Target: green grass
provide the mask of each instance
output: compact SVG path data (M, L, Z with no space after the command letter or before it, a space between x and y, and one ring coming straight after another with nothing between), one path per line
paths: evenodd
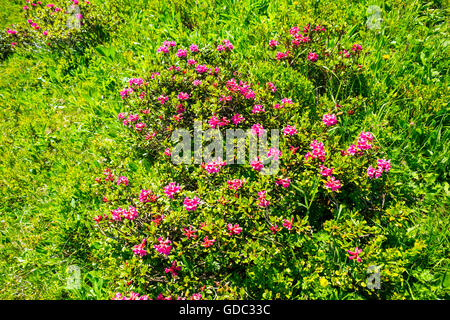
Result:
M0 299L108 299L115 288L112 270L116 262L102 251L102 239L93 226L92 217L100 207L100 201L95 195L93 178L111 163L129 171L145 172L144 165L130 152L131 146L123 137L116 116L122 106L118 92L128 78L151 72L155 63L155 51L162 41L171 38L184 45L192 43L204 44L226 38L231 39L240 58L241 67L249 66L248 73L259 79L267 79L268 62L260 48L274 35L306 19L347 25L352 31L349 41L361 43L370 54L365 62L369 72L368 95L357 119L368 126L375 123L385 135L380 143L390 151L396 183L395 197L406 202L412 213L408 235L424 243L423 255L405 273L406 284L402 297L409 299L448 299L450 291L449 252L449 151L448 30L445 6L438 1L426 3L417 1L338 1L331 3L324 1L273 1L261 0L200 2L197 6L193 1L146 1L142 0L124 8L127 19L110 41L88 50L82 55L63 57L45 52L38 54L14 54L0 64L0 197ZM21 7L20 2L2 1L0 6L2 28L17 22ZM365 28L367 6L379 5L383 13L382 29L377 33ZM80 290L66 290L69 265L77 265L81 268L82 286ZM282 88L294 98L302 89L293 83L292 88ZM258 60L260 64L249 64L250 59ZM298 76L278 74L287 78Z

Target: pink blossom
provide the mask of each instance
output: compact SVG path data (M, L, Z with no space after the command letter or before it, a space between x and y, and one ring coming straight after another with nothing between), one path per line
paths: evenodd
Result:
M156 202L159 196L158 196L155 194L150 190L142 189L139 196L139 201L143 203L154 202Z
M324 124L328 127L336 124L337 122L337 118L335 114L325 114L322 120Z
M273 92L276 92L277 88L276 87L273 83L269 82L267 82L267 85L269 89Z
M342 186L339 180L336 180L334 176L329 176L327 182L325 184L325 188L330 189L333 191L339 190Z
M189 230L188 228L183 228L184 233L183 234L188 238L186 239L193 238L197 238L197 235L195 234L197 231L198 230L194 230L192 226L189 226Z
M279 44L280 43L276 40L271 39L269 42L269 47L272 48L276 48Z
M333 172L333 168L328 168L322 165L320 165L321 173L322 176L327 177L327 176L331 176Z
M201 80L197 80L197 79L193 81L193 85L196 86L198 86L202 84L202 81Z
M228 180L227 182L229 190L230 189L239 190L237 189L241 188L246 181L245 179L235 179L231 180Z
M199 50L197 45L196 44L192 44L190 47L190 51L193 52L198 52Z
M288 188L290 184L290 180L291 181L289 177L285 177L287 178L280 178L280 179L275 181L276 184L279 185L280 185L285 188Z
M128 184L129 182L127 177L123 176L119 176L116 183L118 184L116 185L125 184L123 185L128 186Z
M160 243L153 246L159 254L168 255L169 255L172 248L171 243L171 242L167 237L164 241L162 237L157 238L159 242Z
M261 207L265 208L269 206L270 204L270 202L265 198L266 194L266 191L259 191L258 193L258 197L259 203L257 204Z
M275 148L272 147L268 150L267 157L273 157L274 160L278 160L282 155L282 152L279 150Z
M208 71L210 69L205 65L200 65L200 64L196 67L196 71L199 73L204 73Z
M239 234L241 231L242 233L242 228L237 224L227 224L227 228L229 232L229 234L231 237L234 233L236 235Z
M360 253L362 253L362 250L357 247L356 246L355 251L353 251L347 250L347 251L349 255L348 259L352 260L356 258L357 263L362 261L360 257L359 256Z
M176 54L177 57L181 58L185 58L187 55L187 50L183 49L179 49Z
M167 197L173 199L175 194L179 192L181 188L180 187L179 185L174 182L171 183L170 183L165 187L164 188L164 192L165 192Z
M157 98L160 103L163 104L170 99L168 98L170 97L168 97L161 95L161 96Z
M250 162L251 167L256 171L260 171L264 166L262 162L260 161L258 157L257 158L257 159Z
M172 265L168 268L165 268L165 273L171 273L173 277L177 276L178 274L182 269L182 267L180 266L178 266L176 261L172 261Z
M255 105L252 111L253 114L263 112L265 112L265 110L263 106L261 105Z
M221 160L223 159L219 158L214 160L213 160L206 163L207 164L203 163L202 164L201 166L210 174L216 173L220 171L222 167L224 167L226 164L227 163Z
M282 224L286 229L291 230L293 226L293 218L290 219L292 220L285 219L283 220L283 224Z
M245 120L245 119L242 115L238 114L236 114L232 117L232 121L234 125L236 125L240 123L240 122L244 122Z
M258 135L256 136L261 137L264 133L264 129L262 125L258 123L256 124L255 124L251 127L251 131L253 135Z
M189 211L195 211L200 203L200 199L198 197L194 196L194 198L190 199L187 196L185 199L183 203L186 210Z
M318 55L317 53L311 52L307 55L309 56L307 57L309 61L314 62L316 62L317 61L319 56Z
M143 242L138 245L135 245L132 250L134 254L138 255L142 257L142 256L147 255L147 251L144 248L146 243L146 239L144 237Z
M292 135L297 134L297 130L293 127L289 125L288 125L283 129L283 133L286 137L286 135Z
M208 239L208 236L205 236L203 240L202 246L206 248L207 248L213 245L216 240L214 239Z
M180 92L178 95L178 99L181 100L185 100L189 99L189 95L188 93Z
M353 44L352 48L352 52L353 51L356 53L358 53L362 51L362 46L358 44Z
M169 48L166 46L164 45L160 47L157 49L158 54L160 52L166 54L169 52Z

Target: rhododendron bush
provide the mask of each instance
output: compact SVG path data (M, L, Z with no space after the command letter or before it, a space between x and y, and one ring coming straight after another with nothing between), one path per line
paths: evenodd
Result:
M227 38L216 44L181 46L174 41L165 41L156 51L161 68L129 80L120 93L124 107L117 117L135 148L154 164L150 169L157 178L147 180L147 184L139 185L108 168L96 179L98 194L105 204L105 210L94 217L99 232L120 246L124 263L118 288L118 299L132 289L159 299L186 299L197 293L203 298L266 298L313 297L318 289L311 283L319 276L322 283L330 281L345 290L360 291L370 296L375 290L366 288L366 270L368 266L384 263L381 251L386 226L385 211L396 212L396 207L386 208L393 185L389 180L390 162L389 151L380 147L374 134L362 127L352 135L352 145L341 144L340 122L352 114L340 112L340 105L330 105L322 120L312 116L309 109L277 90L277 79L269 79L264 83L254 83L244 71L235 70L233 44ZM250 147L251 136L260 136L272 129L281 129L279 147L267 148L262 157L279 160L279 169L269 174L262 174L265 163L262 158L249 156L245 164L227 163L222 156L206 162L196 163L190 149L182 156L189 160L183 164L176 164L172 155L178 140L171 139L171 134L182 128L193 136L196 122L202 132L212 129L244 129L250 132L244 146ZM344 269L327 268L322 276L313 271L319 266L332 265L346 260ZM386 266L383 276L389 282L400 281ZM331 248L321 240L336 238ZM299 55L305 65L312 59ZM341 217L342 210L351 213ZM407 252L398 253L402 255L415 254ZM202 141L204 149L209 142ZM331 249L332 257L326 254Z
M24 50L38 52L42 50L63 51L68 53L72 50L82 51L87 47L106 40L109 33L114 31L121 20L118 9L119 2L104 3L84 0L70 0L64 1L58 0L49 2L43 1L34 2L30 0L25 0L23 8L23 17L21 22L8 28L1 36L1 46L0 57L4 58L14 50Z

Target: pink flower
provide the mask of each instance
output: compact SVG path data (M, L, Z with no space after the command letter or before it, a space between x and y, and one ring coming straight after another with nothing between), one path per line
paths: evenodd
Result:
M170 97L168 97L161 95L161 96L157 98L160 103L163 104L170 99L168 98Z
M322 176L327 177L327 176L331 176L333 172L333 168L328 168L322 165L320 165L321 173Z
M177 57L181 58L185 58L187 55L187 50L181 49L179 49L176 54Z
M119 176L116 183L118 184L116 185L125 184L123 185L128 186L128 184L129 182L127 177L123 176Z
M243 186L243 184L247 181L244 179L234 179L232 180L228 180L227 182L229 190L230 189L234 189L236 191Z
M349 255L348 259L352 260L356 258L357 263L362 261L360 257L359 258L359 254L363 251L357 247L356 247L354 252L349 250L347 250L347 251Z
M164 192L165 192L167 197L173 199L175 194L179 192L181 188L180 187L179 185L174 182L171 183L170 183L165 187L164 188Z
M334 176L330 176L325 184L325 188L330 189L333 191L339 190L342 186L339 180L336 180Z
M139 201L143 203L154 202L156 202L159 196L158 196L155 194L150 190L142 189L139 196Z
M171 243L171 242L167 237L164 241L162 237L160 237L158 238L159 244L155 245L154 246L154 247L159 254L168 255L169 255L172 248Z
M242 233L242 229L238 224L232 225L234 224L227 224L227 228L229 232L230 237L231 236L234 234L236 235L240 233L241 231Z
M269 206L270 204L270 202L265 198L266 194L266 191L261 191L259 192L258 193L258 197L259 203L257 204L261 207L265 208Z
M276 92L277 88L276 87L273 83L269 82L267 82L267 85L269 89L273 92Z
M328 127L336 124L337 122L337 120L336 115L332 114L325 114L322 120L324 124Z
M273 157L274 160L280 160L278 159L282 156L282 152L279 150L275 148L272 147L268 150L267 157Z
M200 64L196 67L196 71L199 73L204 73L208 71L210 69L205 65L200 65Z
M202 81L200 80L194 80L193 83L194 86L198 86L202 84Z
M171 273L173 277L177 276L179 271L181 271L182 267L177 265L177 262L175 261L173 261L171 267L167 268L165 268L165 273Z
M312 52L311 51L308 55L307 59L312 62L316 62L317 61L319 56L318 55L317 53Z
M123 212L122 213L124 218L130 220L130 221L135 219L137 217L138 213L135 207L131 206L129 206L128 210L123 210Z
M278 230L279 232L279 227L275 224L276 225L272 225L270 228L270 229L274 235Z
M164 45L160 47L157 49L158 54L159 53L161 53L159 52L166 54L169 52L169 48L166 46Z
M310 148L314 151L311 152L313 153L309 152L305 155L305 159L307 160L310 158L314 158L312 159L318 158L322 161L326 160L325 159L325 152L323 143L316 140L315 140L310 144Z
M377 165L378 167L383 169L385 172L389 172L390 168L391 170L391 165L390 161L392 160L378 159L377 161Z
M276 57L276 59L280 61L281 60L285 59L285 58L289 57L290 52L288 51L284 53L282 52L277 52Z
M190 47L190 51L193 52L198 52L199 50L198 51L198 46L196 44L192 44Z
M375 168L374 168L370 165L367 169L367 174L370 178L374 178L376 172Z
M178 95L178 99L181 100L185 100L189 99L189 94L187 93L180 92Z
M234 125L236 125L240 123L240 122L244 122L245 120L245 119L242 115L238 114L236 114L232 117L232 121Z
M285 177L287 178L281 178L278 180L274 182L278 185L280 185L285 188L288 188L290 184L290 180L291 181L289 177Z
M291 230L293 226L293 218L290 219L292 220L284 219L283 221L283 225L286 229Z
M253 135L258 135L256 136L261 137L264 133L264 129L262 125L258 123L256 124L255 124L251 127L251 131Z
M216 173L220 171L220 169L226 165L226 162L222 161L221 158L216 159L218 160L214 160L207 162L209 163L202 163L202 165L201 166L210 174Z
M185 228L183 228L184 233L183 234L188 238L186 239L193 238L197 238L197 235L195 234L197 231L198 230L194 230L192 226L189 226L189 229Z
M272 48L276 48L279 44L280 43L276 40L271 39L269 42L269 47Z
M202 245L203 247L207 248L213 245L216 240L214 239L209 240L207 236L205 237L204 237Z
M352 52L353 51L356 53L358 53L362 51L362 46L358 44L353 44L352 48Z
M44 30L46 31L43 31L43 35L46 36L48 35L48 31Z
M183 203L186 210L189 211L194 211L197 209L200 202L200 200L198 197L194 196L194 198L190 199L187 196L185 199Z
M283 133L286 137L286 135L292 135L297 134L297 130L293 127L289 125L288 125L283 129Z
M145 128L147 127L145 123L138 123L135 125L135 129L138 131L141 131Z
M265 112L265 110L263 106L261 105L255 105L252 111L253 114L263 112Z
M132 250L134 254L141 256L141 257L147 254L147 251L143 248L145 247L146 239L144 238L141 244L137 245L134 246Z
M250 164L254 170L259 171L264 167L263 163L259 160L259 157L257 157L257 159L250 162Z

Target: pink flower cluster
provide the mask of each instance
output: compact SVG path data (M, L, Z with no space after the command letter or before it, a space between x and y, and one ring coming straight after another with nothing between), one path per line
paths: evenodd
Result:
M289 186L291 181L289 177L285 177L287 178L280 178L279 180L275 181L276 185L280 185L284 188L288 188Z
M371 147L372 147L370 143L373 139L372 133L368 132L360 132L358 140L357 145L353 144L345 151L345 154L355 155L357 153L362 155L362 151L371 149Z
M130 220L130 221L135 219L137 217L138 213L135 207L129 205L128 210L121 208L111 210L111 215L113 220L117 221L121 221L122 217L123 218Z
M351 260L356 259L357 262L361 262L362 260L359 256L360 253L362 253L362 250L357 247L356 246L355 251L347 250L347 251L349 255L348 259L349 258Z
M158 238L159 244L155 244L154 247L159 254L166 255L166 256L169 255L172 248L171 243L172 243L167 237L164 241L162 237L160 237Z
M288 125L283 129L283 133L286 137L286 135L292 135L297 134L297 130L293 127L289 125Z
M325 184L325 188L330 189L333 191L339 190L342 186L340 182L340 180L338 180L333 176L329 176L327 181Z
M150 190L142 189L139 196L139 201L143 203L154 202L156 202L159 196L158 196L155 194Z
M186 210L189 211L195 211L200 203L200 199L196 196L195 196L191 199L187 197L185 198L183 203Z
M113 300L149 300L149 297L146 295L144 295L140 296L139 293L135 293L132 291L130 291L130 295L129 297L125 296L122 296L122 294L118 293L113 297Z
M378 159L377 162L377 167L376 169L371 166L368 167L367 172L368 175L371 179L375 177L376 179L382 176L383 171L388 173L391 168L391 165L390 160L380 159Z
M328 127L336 124L337 122L337 118L335 114L324 114L323 118L322 120L324 124Z
M177 265L177 262L174 260L169 268L165 268L165 273L172 273L170 274L174 277L178 275L178 271L179 273L182 269L182 267Z
M217 51L230 51L234 49L233 45L229 40L225 39L223 41L222 39L222 44L217 46Z
M243 186L243 184L247 181L244 179L234 179L232 180L228 180L227 182L229 190L230 189L234 189L236 191Z
M266 191L259 191L258 193L258 197L259 203L257 204L261 207L265 208L269 206L270 204L270 202L265 198L266 196Z
M137 245L134 246L132 250L134 254L141 256L141 257L147 254L147 251L145 249L146 239L144 238L141 244Z
M222 167L226 166L226 162L222 161L219 157L219 159L210 161L205 164L206 163L202 163L202 168L203 168L210 174L216 173L220 171Z
M225 117L224 117L220 120L215 114L209 119L208 123L212 129L216 128L217 126L222 127L220 126L225 126L229 124L229 120Z
M227 224L227 228L229 232L229 234L230 236L240 234L238 233L242 232L242 228L238 225L240 224Z
M317 53L311 52L310 52L307 57L307 59L311 62L315 62L317 61L319 57Z
M324 160L325 162L325 154L324 145L323 143L316 140L315 140L310 144L310 148L314 151L310 152L307 152L305 156L306 161L307 160L311 158L313 159L318 158L323 162Z
M256 158L256 159L250 162L251 167L256 171L260 171L262 170L264 166L263 162L259 160L259 157Z
M261 124L257 123L255 124L251 127L251 131L253 135L258 135L256 136L261 137L264 133L265 132L263 126Z
M173 199L175 194L179 192L181 188L180 187L176 182L171 182L173 183L170 183L166 186L164 188L164 192L165 192L167 197Z

